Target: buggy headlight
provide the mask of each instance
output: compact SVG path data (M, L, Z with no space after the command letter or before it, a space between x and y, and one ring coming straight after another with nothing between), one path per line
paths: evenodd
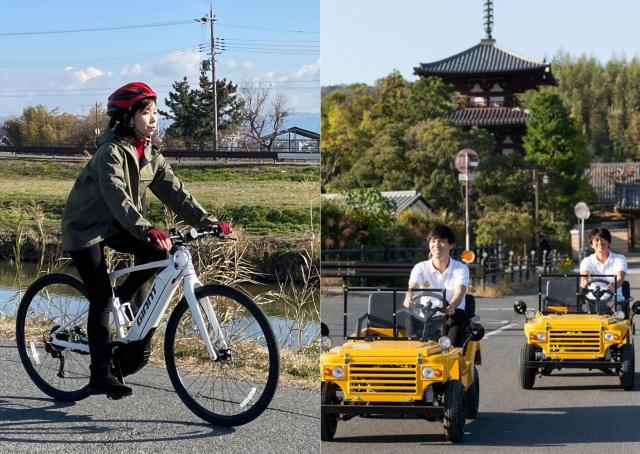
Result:
M540 332L536 333L531 333L530 336L530 340L538 341L539 342L543 342L546 340L546 336L544 332Z
M621 321L625 319L625 315L624 311L619 310L621 311L616 311L615 314L616 320L617 318L620 322Z
M446 336L443 336L438 339L438 343L441 349L445 351L447 351L451 346L451 339Z
M620 336L617 333L607 332L604 335L604 340L608 342L618 341L620 340Z
M337 379L343 378L344 376L344 371L343 367L339 366L335 366L332 371L332 376Z
M327 351L331 348L332 344L331 338L328 336L321 336L320 341L320 346L321 350L326 352Z
M532 320L535 318L536 312L534 309L527 309L525 312L525 316L526 320Z
M426 367L422 369L422 374L423 378L428 379L432 378L434 374L434 370L433 369L429 367Z

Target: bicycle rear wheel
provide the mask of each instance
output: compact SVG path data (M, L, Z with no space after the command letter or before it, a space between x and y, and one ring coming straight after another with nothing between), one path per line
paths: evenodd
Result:
M37 387L52 398L65 401L77 401L90 395L88 384L90 376L90 353L52 345L53 335L60 340L82 344L88 346L87 327L87 318L89 306L85 288L80 280L65 274L50 274L37 279L26 291L20 303L16 318L16 338L19 355L27 373ZM57 329L64 325L68 326L54 334Z
M215 362L210 359L187 303L184 299L177 305L170 317L165 333L165 360L170 379L180 398L197 416L213 424L225 426L237 426L247 423L260 415L268 406L276 390L279 373L279 354L274 334L265 315L250 297L232 288L214 285L201 287L196 290L196 296L201 303L201 309L210 337L213 330L202 309L202 301L208 297L217 318L227 346L217 341L214 345L218 358Z

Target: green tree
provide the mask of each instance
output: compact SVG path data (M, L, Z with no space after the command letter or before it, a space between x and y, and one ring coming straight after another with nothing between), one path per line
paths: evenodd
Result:
M13 144L18 146L37 145L76 144L71 142L72 135L80 120L73 114L61 112L57 108L50 110L44 105L33 106L25 107L20 117L6 120L3 126L3 131Z
M173 120L172 124L165 130L165 135L171 139L181 139L188 148L198 147L203 150L213 138L213 121L214 101L213 85L203 71L199 79L199 88L191 88L186 77L181 81L174 82L168 98L165 99L165 104L171 112L159 111L163 117ZM217 105L218 131L222 132L226 129L240 123L244 101L237 96L237 86L230 81L223 79L216 82L218 104Z
M590 164L590 158L586 149L585 139L577 124L571 116L558 91L552 88L543 88L532 96L528 105L530 116L527 126L527 133L523 139L526 160L539 169L548 172L549 183L546 196L542 202L552 211L568 222L572 219L573 206L580 200L587 199L590 192L585 173Z

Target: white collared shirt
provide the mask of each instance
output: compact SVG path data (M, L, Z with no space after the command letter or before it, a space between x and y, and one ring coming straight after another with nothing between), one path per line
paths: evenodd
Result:
M595 253L584 258L580 265L580 274L586 274L615 275L619 272L627 272L627 265L626 256L609 251L608 259L604 262L600 262ZM620 286L617 290L617 299L619 300L623 299L622 290ZM605 278L613 283L614 279L612 278Z
M467 266L461 262L454 259L450 258L448 266L442 274L434 267L431 259L426 261L421 262L415 265L411 272L409 280L409 286L413 283L421 288L446 289L446 299L450 301L454 292L455 287L459 285L469 286L469 270ZM457 309L465 309L465 292Z

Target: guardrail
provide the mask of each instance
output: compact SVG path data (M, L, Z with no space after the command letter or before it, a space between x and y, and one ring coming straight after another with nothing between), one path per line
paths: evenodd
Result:
M360 248L362 249L324 250L321 265L321 277L341 277L345 282L351 278L359 279L360 285L366 285L367 278L390 278L403 277L408 278L413 267L416 263L425 259L425 248L396 248L395 252L403 253L403 259L399 261L391 261L389 257L397 257L392 254L387 254L387 260L370 260L373 254L378 254L386 248ZM490 256L489 251L494 250L500 251L500 248L486 247L483 251L480 247L476 257L476 262L468 264L472 281L482 289L488 283L495 284L500 281L519 282L526 281L538 273L548 274L555 271L562 256L556 251L543 251L539 260L533 251L526 255L517 255L512 251L505 255L501 252ZM328 255L337 253L344 250L344 255L352 254L356 251L360 252L362 260L327 260ZM421 257L407 259L407 254L420 252Z
M180 163L184 159L205 161L228 160L269 160L274 162L283 161L303 161L313 163L320 163L320 153L300 152L254 151L227 150L214 152L210 151L163 149L162 153L165 157L175 159ZM84 159L95 151L72 146L30 146L26 147L6 146L0 146L0 157L11 158L37 158L41 159L72 158Z

